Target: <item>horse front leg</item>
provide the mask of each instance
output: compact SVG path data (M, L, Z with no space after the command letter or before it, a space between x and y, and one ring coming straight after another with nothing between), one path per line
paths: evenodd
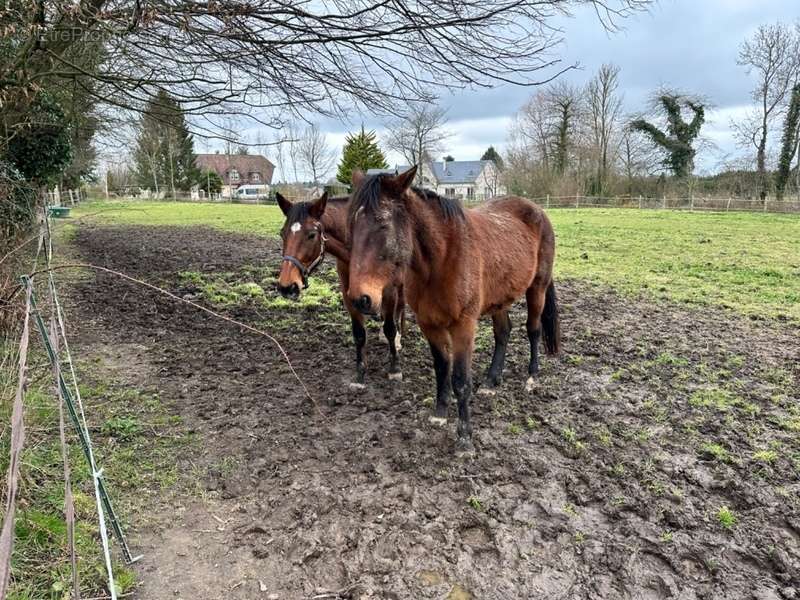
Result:
M477 319L464 319L449 330L452 342L452 387L458 403L458 418L456 451L457 455L466 456L474 455L474 447L472 441L472 433L470 407L470 401L472 390L471 361L474 344L474 336L477 323Z
M388 343L390 358L389 372L388 376L390 380L402 381L403 376L399 364L398 350L399 348L399 339L398 324L396 318L397 290L393 289L389 292L384 294L384 298L382 303L383 331Z
M450 382L451 366L449 333L444 329L426 327L420 323L421 329L429 343L431 351L436 381L436 396L433 414L429 417L429 421L434 424L440 426L446 425L449 400L451 388Z
M348 265L342 261L337 261L337 272L339 277L343 303L351 318L351 324L356 353L356 371L354 380L349 385L350 389L357 390L365 389L365 373L364 348L366 341L366 330L364 324L364 316L352 304L347 293L347 285L349 278L349 272Z

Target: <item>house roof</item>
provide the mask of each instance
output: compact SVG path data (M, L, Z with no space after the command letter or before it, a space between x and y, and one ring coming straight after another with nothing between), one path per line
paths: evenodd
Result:
M481 174L489 160L478 160L474 161L432 161L426 164L431 170L435 179L437 184L460 183L474 183ZM389 173L394 174L403 172L410 167L406 165L397 165L392 169L369 169L367 174Z
M260 155L224 154L196 154L196 164L198 168L212 170L224 178L226 173L232 168L237 170L241 174L245 176L250 173L257 172L261 174L263 183L271 183L272 178L275 167L266 157Z
M447 162L441 161L432 162L431 167L436 179L440 184L453 183L471 183L476 181L483 171L486 164L491 161L481 160L475 161L451 161Z

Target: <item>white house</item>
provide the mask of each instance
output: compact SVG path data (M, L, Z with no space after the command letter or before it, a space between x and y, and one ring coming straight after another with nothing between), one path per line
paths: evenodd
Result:
M495 196L501 196L507 193L505 186L502 182L501 175L494 162L490 160L479 160L475 161L428 161L422 165L422 186L431 189L444 196L458 198L468 202L479 202ZM396 165L394 169L370 169L367 174L404 172L410 166L402 165Z

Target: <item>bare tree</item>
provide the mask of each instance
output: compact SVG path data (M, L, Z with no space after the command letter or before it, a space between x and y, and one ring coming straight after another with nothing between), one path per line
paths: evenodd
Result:
M331 172L336 162L337 157L335 151L329 144L325 135L315 123L307 127L297 145L299 158L307 173L311 175L314 185L319 184L322 179Z
M385 141L386 147L402 155L410 165L420 165L442 151L444 141L453 135L444 128L447 122L446 111L441 108L413 104L405 117L396 119L389 125ZM422 184L423 168L417 170L417 183Z
M624 127L621 132L619 158L619 167L626 181L627 194L632 196L634 180L638 178L651 176L663 170L663 157L654 145L641 133L630 127ZM628 121L633 120L628 117Z
M551 117L552 127L551 140L553 159L553 167L556 173L560 175L565 173L569 165L571 150L575 147L581 109L581 95L578 89L566 83L560 83L550 87L547 93L547 103Z
M536 91L517 114L511 127L511 137L516 139L515 149L519 152L524 146L534 159L540 162L544 169L549 169L550 164L552 121L548 108L547 94L543 91Z
M370 0L338 0L334 2L286 2L282 0L222 0L204 3L191 0L85 0L79 3L44 0L34 3L7 2L3 12L4 35L8 39L0 66L0 102L6 110L22 116L31 93L46 83L75 82L100 104L141 111L145 99L166 87L186 111L203 116L193 122L195 133L215 131L214 118L230 114L247 115L272 127L280 127L287 114L344 114L354 107L396 114L410 101L430 102L442 89L460 89L472 85L488 86L508 82L526 85L555 76L574 65L564 65L550 52L562 40L554 22L576 7L591 4L604 27L613 28L615 19L650 5L652 0L468 0L434 3L374 2ZM84 56L90 45L95 55Z
M766 162L769 130L773 122L785 107L792 86L797 79L800 66L800 36L785 24L777 23L773 25L761 25L750 39L744 41L740 47L738 64L745 67L748 73L755 75L757 81L751 95L756 105L753 112L741 123L735 124L740 142L753 145L756 150L756 165L759 176L762 197L766 196Z
M609 173L609 170L614 161L620 138L620 126L623 98L618 92L619 83L618 79L619 67L611 64L604 64L587 86L587 110L592 143L597 163L597 182L601 192Z

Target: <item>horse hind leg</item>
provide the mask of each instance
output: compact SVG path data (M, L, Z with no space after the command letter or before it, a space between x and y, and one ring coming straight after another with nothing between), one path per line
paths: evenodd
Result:
M529 376L526 383L526 390L531 391L535 388L535 380L539 372L539 343L544 333L544 343L548 354L557 354L560 346L560 336L557 305L554 285L552 281L544 282L541 278L537 277L526 293L528 316L526 324L531 353L528 371Z
M497 387L501 384L507 349L508 341L512 327L510 318L507 309L492 314L493 328L495 344L492 360L485 379L484 385L480 388L479 393L483 395L495 395Z

